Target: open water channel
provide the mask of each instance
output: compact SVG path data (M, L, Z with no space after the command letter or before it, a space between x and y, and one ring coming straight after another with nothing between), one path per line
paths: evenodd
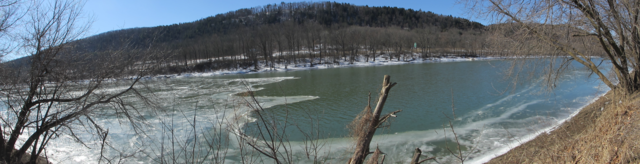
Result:
M371 144L372 148L379 147L386 155L386 162L406 163L410 159L415 148L420 148L427 157L436 156L440 163L457 163L446 147L455 150L453 135L448 127L450 118L468 162L482 162L508 150L563 121L609 89L587 70L576 64L560 77L553 91L547 93L541 84L542 78L534 76L520 81L514 88L511 80L506 79L502 71L510 63L500 60L483 61L474 61L354 67L233 75L211 76L180 76L175 78L146 80L145 84L154 90L155 100L161 107L142 110L146 120L144 128L145 136L134 134L129 126L121 125L119 119L106 113L98 114L98 122L110 128L109 142L121 151L106 151L112 156L139 153L125 159L130 163L144 162L157 163L161 157L176 152L169 149L173 138L187 147L195 142L200 146L213 142L212 134L228 135L228 139L216 140L225 147L216 152L227 163L241 163L241 148L237 143L239 134L245 134L252 139L258 138L254 132L259 123L256 114L246 107L246 97L235 96L252 89L264 111L280 122L280 130L286 125L287 145L293 152L293 159L298 163L313 163L313 157L309 158L303 150L310 143L300 130L311 134L320 147L316 154L325 163L343 163L350 157L353 146L347 126L367 105L367 96L371 91L372 101L376 100L384 75L391 75L391 81L399 83L390 92L383 114L397 110L403 110L392 119L388 127L379 129ZM97 162L100 147L89 149L63 137L50 145L52 156L57 162ZM208 153L186 158L206 158L211 161L218 160ZM252 162L271 162L263 157ZM452 103L455 109L455 118L452 109ZM252 149L245 145L244 150ZM195 117L196 125L192 124Z

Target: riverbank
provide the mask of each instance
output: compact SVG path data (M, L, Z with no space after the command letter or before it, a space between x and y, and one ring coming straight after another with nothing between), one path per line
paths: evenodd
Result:
M640 161L640 147L638 143L640 138L640 97L638 94L627 97L618 96L612 91L610 91L594 102L585 107L576 115L562 124L557 126L553 131L548 132L544 132L533 139L514 148L506 153L495 158L487 163L636 163Z
M379 55L374 61L371 57L367 62L364 57L360 55L360 59L353 62L343 61L328 64L326 63L320 64L316 63L312 65L310 63L286 64L275 64L272 68L266 67L264 63L261 63L259 69L252 69L255 67L251 66L244 68L232 69L210 70L177 73L171 74L158 74L148 78L165 78L188 77L197 77L210 76L223 75L246 74L273 72L298 71L302 70L325 69L331 68L352 67L380 66L389 65L409 64L426 63L455 62L486 60L492 60L505 59L501 57L482 56L484 57L453 56L448 56L424 58L420 58L403 61L392 60L388 55Z

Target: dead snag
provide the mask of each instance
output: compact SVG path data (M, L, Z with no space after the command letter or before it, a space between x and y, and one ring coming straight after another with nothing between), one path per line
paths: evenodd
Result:
M385 158L385 154L382 152L376 147L376 148L371 158L370 157L367 163L368 164L383 164ZM382 159L379 159L380 158Z
M422 151L418 148L416 148L412 159L410 164L419 164L428 160L436 159L435 158L435 157L428 158L426 159L420 160L421 152Z
M390 83L390 75L385 75L382 85L382 88L379 95L379 99L375 109L372 114L370 111L371 109L369 104L363 112L363 116L357 117L353 122L357 124L354 129L358 132L353 136L356 137L356 144L355 151L349 162L351 164L361 164L364 162L367 155L370 154L369 146L373 136L381 124L386 121L388 117L395 117L395 113L399 112L402 110L395 111L391 113L384 116L383 119L380 119L381 112L383 108L391 88L397 84L395 83Z

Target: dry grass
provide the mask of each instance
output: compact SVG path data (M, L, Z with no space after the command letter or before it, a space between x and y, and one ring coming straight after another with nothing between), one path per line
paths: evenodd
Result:
M636 163L640 162L640 117L640 96L636 94L628 97L623 97L610 92L595 102L587 106L573 118L560 126L555 130L547 134L542 134L529 142L515 148L503 155L493 159L488 163Z

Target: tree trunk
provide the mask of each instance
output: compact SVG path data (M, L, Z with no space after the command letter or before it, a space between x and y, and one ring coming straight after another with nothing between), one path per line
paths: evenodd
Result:
M382 85L382 89L381 89L378 102L371 118L372 119L368 121L369 125L365 128L367 128L364 135L359 136L356 141L356 148L354 153L350 161L350 164L362 164L366 157L369 152L369 148L372 138L375 133L379 123L381 122L380 118L380 114L386 102L387 97L390 90L396 83L390 83L390 75L385 75Z
M421 154L421 150L418 148L416 148L413 156L411 160L410 164L419 164L428 160L431 160L436 158L434 157L428 158L421 160L420 161Z

